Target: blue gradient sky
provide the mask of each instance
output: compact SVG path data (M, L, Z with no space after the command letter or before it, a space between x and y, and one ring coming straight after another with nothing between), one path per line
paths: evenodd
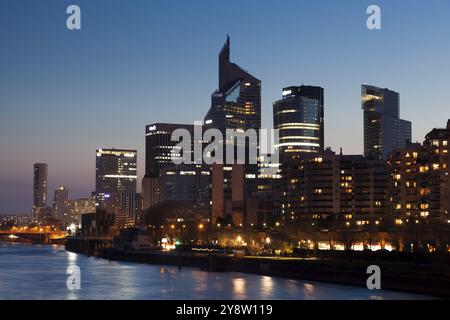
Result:
M342 146L345 153L362 153L362 112L360 108L360 83L368 83L389 88L401 92L401 117L413 121L413 140L421 140L431 128L444 126L449 114L450 82L450 4L448 0L423 1L335 0L331 1L191 0L134 0L130 1L92 0L43 0L37 1L1 0L0 8L0 213L29 212L32 204L32 165L36 160L49 163L49 199L56 185L64 184L70 191L70 197L87 196L94 189L95 149L99 147L136 148L139 153L139 175L143 174L144 150L144 125L154 122L191 122L202 119L210 104L210 94L217 86L217 56L228 32L231 36L231 59L262 80L263 125L272 127L272 102L280 98L282 86L302 84L319 85L325 87L325 144L337 150ZM68 31L65 26L66 9L69 4L79 4L82 11L82 31ZM381 5L383 31L369 31L366 27L366 9L369 4Z

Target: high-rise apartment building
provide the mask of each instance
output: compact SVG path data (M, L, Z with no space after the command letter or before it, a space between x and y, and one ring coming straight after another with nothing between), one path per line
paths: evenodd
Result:
M450 159L449 154L450 120L445 129L434 129L426 135L423 145L418 143L410 144L403 148L399 148L392 151L387 162L389 170L388 191L390 212L397 225L419 224L426 224L432 222L441 222L448 223L450 208L449 186L450 178Z
M43 216L46 211L47 206L48 184L47 177L48 171L48 167L46 163L34 163L34 172L33 195L33 212L34 218L38 221L42 221L44 217Z
M330 223L334 223L334 226L345 226L374 224L379 224L383 221L386 198L386 172L384 162L376 159L365 158L359 155L338 155L328 149L316 154L304 155L297 162L298 169L295 176L287 175L291 177L288 186L287 195L282 203L282 211L285 221L297 221L299 226L310 228L330 227Z
M65 208L64 219L63 221L68 225L72 223L78 225L81 223L81 216L84 214L95 213L96 209L95 202L95 198L94 197L90 198L85 198L65 200L64 204Z
M434 200L431 204L431 211L432 216L436 216L446 221L450 221L450 146L449 148L450 140L450 120L448 120L445 128L436 128L429 132L425 137L424 146L427 151L429 159L430 167L435 173L434 179L432 185L435 188L436 196ZM434 211L437 214L433 214Z
M67 201L69 192L68 191L64 186L61 186L55 190L54 193L53 205L53 209L56 219L60 220L61 221L65 221L65 201Z

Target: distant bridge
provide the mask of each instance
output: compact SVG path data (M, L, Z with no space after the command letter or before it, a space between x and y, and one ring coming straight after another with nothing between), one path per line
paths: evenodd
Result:
M9 230L0 230L0 240L10 241L45 244L58 243L62 243L66 237L66 232L60 231L51 230L50 228L37 227L33 228L23 227L15 227Z

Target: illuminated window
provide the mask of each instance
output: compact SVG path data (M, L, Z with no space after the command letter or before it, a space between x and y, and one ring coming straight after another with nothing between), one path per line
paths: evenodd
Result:
M420 166L420 169L419 169L421 173L424 173L428 171L429 170L428 166Z

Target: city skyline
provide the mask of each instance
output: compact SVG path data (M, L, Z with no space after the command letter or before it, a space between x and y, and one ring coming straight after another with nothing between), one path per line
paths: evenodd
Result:
M32 183L30 178L32 166L38 159L49 164L48 190L51 195L58 185L65 185L75 197L88 196L94 189L94 164L93 151L101 146L118 148L137 149L141 158L144 153L144 131L146 123L169 122L193 124L194 120L200 120L210 105L210 94L217 83L216 58L226 33L230 33L233 43L233 59L262 81L262 109L263 127L272 127L272 102L279 100L279 92L283 87L304 84L324 87L327 104L325 110L325 145L337 151L342 146L345 154L363 154L363 116L360 107L360 84L367 83L394 90L401 94L401 116L413 122L413 141L423 141L425 134L433 128L442 126L441 116L445 114L445 85L433 79L448 74L448 65L439 65L440 58L427 63L431 67L428 74L419 63L422 51L412 53L405 59L405 51L384 54L378 66L366 66L364 61L346 59L340 49L335 54L342 60L341 67L325 62L329 53L307 50L301 54L302 46L289 42L282 47L291 53L279 52L269 65L265 60L267 44L276 45L227 26L203 32L209 36L204 39L193 36L168 40L159 38L154 43L168 47L163 50L142 45L147 54L153 49L159 52L150 56L158 60L171 45L176 49L190 40L204 50L183 52L183 65L170 60L161 62L162 67L172 67L162 77L163 81L147 94L148 89L162 74L155 75L143 65L132 63L133 55L127 57L127 62L117 65L117 70L108 69L118 60L117 52L109 54L103 49L102 54L112 59L98 67L96 78L84 83L89 77L87 58L92 57L88 45L100 35L95 32L111 32L111 38L106 41L110 49L118 49L114 46L120 38L120 28L108 31L99 25L103 17L89 25L89 19L100 8L81 0L80 5L86 16L86 25L79 35L67 34L63 26L58 27L58 18L53 5L47 14L53 18L41 25L45 28L56 28L44 40L48 42L57 39L68 43L61 45L51 44L55 54L66 54L66 58L52 62L43 56L47 51L36 48L37 43L21 43L20 39L29 40L33 33L24 29L19 31L19 40L12 41L11 35L5 34L12 43L4 55L11 64L5 67L7 71L0 79L3 89L0 102L2 109L1 128L2 153L0 207L0 214L30 211ZM384 16L384 28L397 28L397 34L373 33L364 28L366 3L348 5L352 19L340 26L314 30L329 39L334 30L342 40L343 32L349 28L357 28L351 35L360 40L386 41L386 49L406 49L414 39L399 24L410 13L419 14L417 2L406 9L397 4L393 5L380 1ZM320 5L304 5L312 12L320 12L332 20L339 18L324 9L346 10L324 0ZM57 82L71 75L56 70L66 64L83 70L74 72L75 79L69 80L65 85ZM174 88L171 78L181 79L195 72L197 67L200 73L184 81L171 98L166 97ZM25 48L36 51L36 56L26 61L11 56ZM98 92L94 92L90 87L93 81L102 80L106 69L110 77L117 80L99 84ZM441 59L450 52L448 44L434 44L437 39L427 36L433 46L441 49ZM138 48L142 39L152 34L152 30L146 30L130 44ZM371 60L380 53L378 47L372 57L354 48L358 58ZM449 5L441 4L420 14L425 15L431 11L437 15ZM114 17L121 7L115 1L108 12ZM143 177L144 160L139 158L138 181ZM70 43L76 47L81 44L81 57L69 50ZM344 113L351 126L343 130L340 118ZM44 78L42 82L32 79L22 82L30 73ZM343 74L349 70L366 71L356 77ZM300 61L289 68L285 63L298 57ZM12 29L13 22L2 17L10 27L0 31L3 36L6 29ZM132 13L148 6L138 2ZM44 5L32 4L43 16ZM8 5L17 15L21 5ZM44 69L35 65L41 58L46 62ZM33 23L33 18L27 22L23 16L16 24ZM142 21L131 27L137 28L145 26L146 22ZM428 80L433 90L428 87L418 89ZM255 60L249 54L255 46L259 54L253 53ZM433 93L434 99L424 95L423 91ZM339 48L351 56L356 57L346 48ZM415 66L411 71L403 59ZM17 91L23 87L25 93L20 97ZM427 24L425 32L416 35L427 34L431 26ZM75 123L66 123L65 118L72 118ZM133 78L133 72L141 76L140 80ZM419 107L422 103L433 104L424 108ZM147 68L154 67L151 61L147 61ZM159 10L164 10L166 5L159 4ZM399 21L394 21L393 15L399 15ZM336 74L344 77L338 83ZM270 7L267 2L262 2L262 7ZM412 74L421 75L420 79L413 78ZM33 69L25 71L31 62ZM190 112L180 112L191 106ZM277 6L274 14L281 14ZM73 85L77 90L78 96L72 90ZM87 118L91 111L94 119ZM23 117L22 111L31 113ZM180 13L184 5L179 3ZM13 74L14 67L19 71ZM431 110L436 116L429 115Z

